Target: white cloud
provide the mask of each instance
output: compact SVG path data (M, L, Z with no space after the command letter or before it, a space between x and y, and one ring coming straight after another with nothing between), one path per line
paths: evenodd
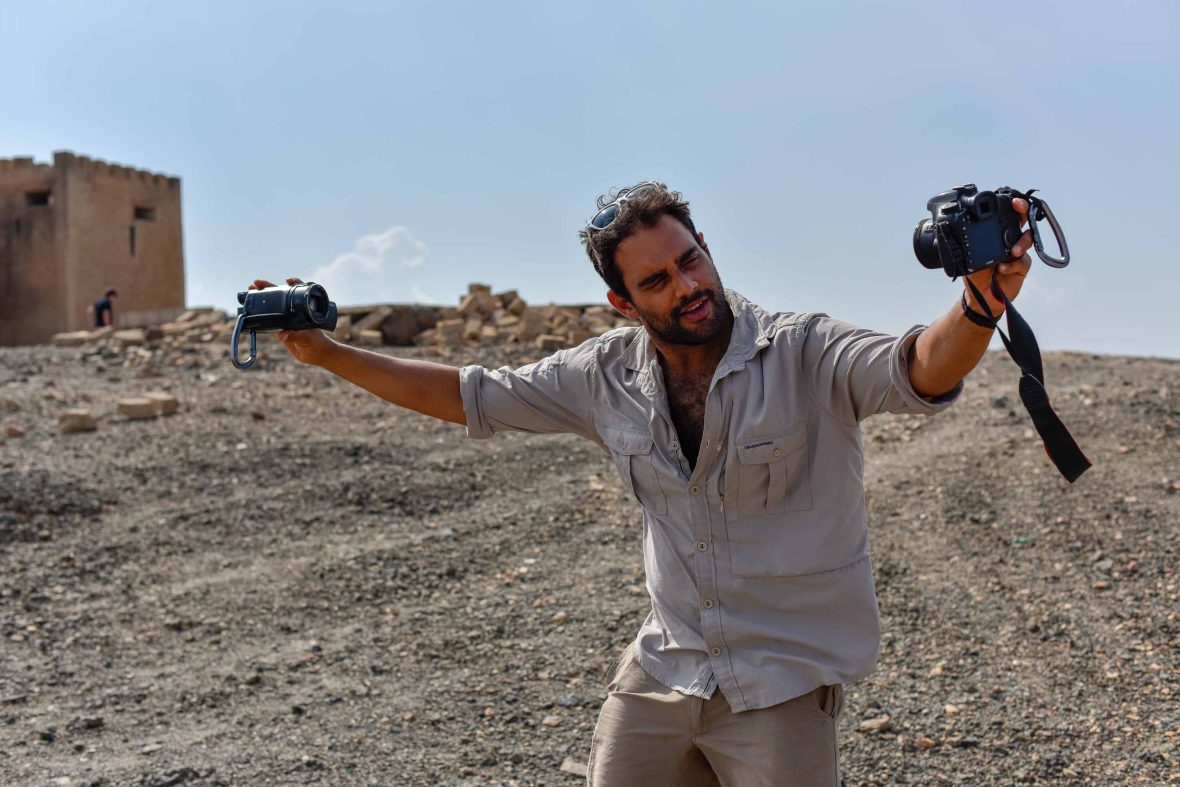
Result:
M414 302L430 304L436 304L438 301L422 290L417 284L412 286L411 292Z
M366 235L356 239L355 250L342 253L329 263L316 269L312 279L325 287L333 300L340 304L365 304L406 300L406 292L404 270L420 268L425 262L428 251L426 245L414 237L408 228L395 225L379 233Z

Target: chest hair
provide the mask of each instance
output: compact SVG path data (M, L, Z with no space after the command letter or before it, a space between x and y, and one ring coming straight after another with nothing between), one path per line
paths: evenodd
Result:
M684 454L694 469L697 461L702 436L706 401L710 380L697 377L678 378L667 375L666 382L670 412Z

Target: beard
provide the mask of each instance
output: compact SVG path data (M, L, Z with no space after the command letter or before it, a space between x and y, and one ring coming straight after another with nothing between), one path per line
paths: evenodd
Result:
M649 313L636 306L645 327L652 336L668 344L685 345L698 345L705 344L717 338L723 331L731 314L731 310L718 280L717 290L711 289L698 290L684 299L668 314ZM684 307L703 298L707 299L710 309L709 317L697 323L682 323L682 315Z

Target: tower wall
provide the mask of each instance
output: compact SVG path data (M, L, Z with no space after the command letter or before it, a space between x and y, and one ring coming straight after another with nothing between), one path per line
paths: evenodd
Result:
M92 327L87 308L109 288L117 289L114 312L117 326L130 314L184 309L185 301L180 179L95 160L67 152L55 152L53 165L37 164L28 158L0 160L0 286L10 307L0 310L0 346L46 342L54 333Z

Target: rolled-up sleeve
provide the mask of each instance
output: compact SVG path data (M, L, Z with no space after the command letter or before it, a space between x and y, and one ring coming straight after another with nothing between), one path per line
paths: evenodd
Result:
M598 440L592 417L593 389L597 366L595 338L578 347L560 351L540 361L515 369L505 367L493 370L477 365L460 368L460 387L469 438L487 438L501 431L518 431L534 433L572 433Z
M926 326L914 326L899 337L873 332L824 316L818 316L808 324L803 351L803 373L810 375L817 400L834 417L849 423L859 422L870 415L886 412L932 415L950 406L958 397L962 389L962 382L949 392L933 399L927 399L916 392L909 378L908 359L910 349Z

